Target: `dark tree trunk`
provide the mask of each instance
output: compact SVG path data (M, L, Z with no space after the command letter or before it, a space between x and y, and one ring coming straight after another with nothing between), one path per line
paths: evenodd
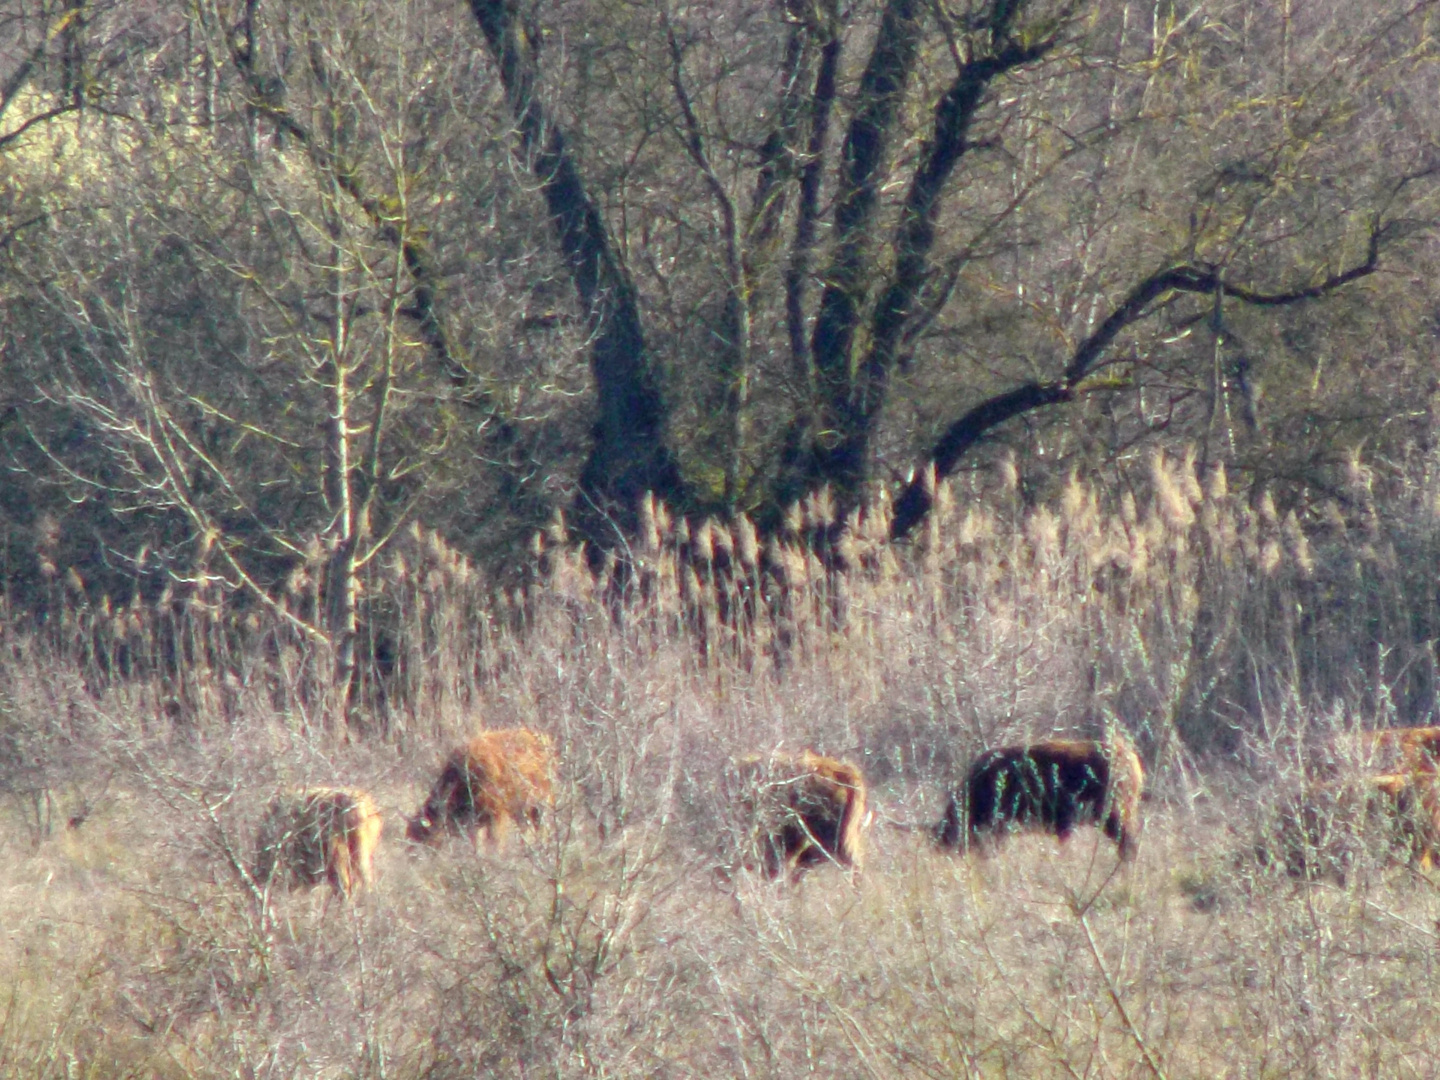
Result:
M969 146L968 131L989 87L996 77L1044 55L1054 45L1053 35L1022 47L1008 37L1023 3L995 0L983 35L994 48L961 65L954 81L935 106L933 135L922 147L893 242L895 269L879 295L864 356L856 363L855 344L872 286L870 259L880 181L920 36L920 8L903 0L892 0L886 9L862 82L857 110L845 142L835 216L836 246L829 266L810 344L818 401L810 432L789 441L780 499L782 504L827 483L837 493L842 513L857 502L870 472L870 444L886 399L889 377L931 271L929 260L945 186Z
M1002 49L996 55L967 63L935 108L934 136L922 147L921 160L908 191L896 239L896 269L878 304L873 318L869 349L857 369L852 391L854 427L843 432L836 455L841 467L854 472L831 481L842 491L856 492L868 475L871 439L885 401L889 382L906 327L915 314L920 293L931 273L929 257L935 243L935 225L946 183L970 146L967 133L990 84L999 75L1040 58L1053 44L1052 38L1027 48L1013 46Z
M832 480L848 493L845 484L855 471L843 457L845 447L830 444L831 433L849 431L853 426L852 355L855 336L868 294L874 229L879 192L898 117L921 37L923 5L917 0L888 0L869 60L860 80L856 109L842 148L834 223L836 237L811 337L810 354L816 385L815 415L800 419L808 428L789 467L791 475L781 477L777 499L781 506Z
M806 338L805 299L811 252L815 243L819 214L819 198L830 122L837 90L836 82L842 48L836 15L832 18L828 37L821 49L810 107L810 131L799 181L799 193L794 240L785 274L786 318L792 358L799 385L814 393L814 374Z
M540 182L555 233L572 278L593 339L591 363L598 401L591 450L582 472L573 520L585 537L604 547L613 546L634 527L639 499L647 490L673 504L686 505L686 490L666 437L667 412L656 373L646 350L635 287L621 263L600 212L589 195L560 128L548 116L538 96L538 67L519 31L517 13L507 0L471 0L471 9L485 37L515 119L520 153Z

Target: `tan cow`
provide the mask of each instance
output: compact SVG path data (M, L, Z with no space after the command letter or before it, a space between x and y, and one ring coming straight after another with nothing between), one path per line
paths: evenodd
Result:
M1346 774L1357 774L1368 776L1440 772L1440 726L1401 727L1345 732L1336 735L1325 741L1311 757L1310 778L1320 780L1333 779Z
M435 843L445 833L467 832L476 843L484 833L492 849L499 846L515 822L534 827L540 825L543 808L552 806L555 762L551 738L522 728L481 732L466 745L452 752L418 813L407 824L407 838L417 843Z
M866 823L866 784L859 766L806 750L798 754L751 755L736 762L739 784L739 803L748 833L743 861L774 879L787 872L795 881L806 868L828 862L859 870L863 861L862 829Z
M1348 777L1341 780L1309 784L1282 805L1276 835L1280 857L1288 873L1295 877L1332 876L1342 880L1360 852L1403 854L1408 863L1428 871L1440 855L1440 776L1422 771Z
M373 884L373 855L382 831L382 818L368 793L354 789L321 787L307 789L273 799L258 832L254 870L255 881L264 889L276 878L283 878L291 889L328 882L336 893L349 897L356 888Z
M1128 741L1118 735L1106 741L1056 739L986 751L973 760L963 789L951 790L944 815L933 831L939 846L952 850L989 841L992 845L1013 828L1048 831L1065 841L1078 824L1094 823L1116 842L1122 859L1133 858L1140 829L1139 806L1145 778L1139 758Z

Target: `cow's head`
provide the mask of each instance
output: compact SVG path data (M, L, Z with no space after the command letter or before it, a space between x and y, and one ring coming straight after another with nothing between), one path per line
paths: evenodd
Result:
M437 837L438 830L436 814L428 804L414 817L407 822L406 838L413 843L425 844L432 843Z

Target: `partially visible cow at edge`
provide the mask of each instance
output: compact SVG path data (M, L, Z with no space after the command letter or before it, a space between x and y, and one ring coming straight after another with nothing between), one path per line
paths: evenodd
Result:
M1342 732L1326 740L1310 756L1308 770L1311 780L1329 780L1349 774L1372 775L1419 774L1440 774L1440 726L1402 727Z
M862 867L867 790L862 772L856 764L806 751L796 754L750 755L735 762L739 781L739 804L747 831L743 861L773 879L787 873L795 881L805 869L830 862L856 871Z
M1105 741L1055 739L991 750L976 757L970 768L963 788L951 791L943 818L933 829L939 846L952 850L998 841L1006 832L1016 829L1047 831L1065 841L1079 824L1095 824L1117 844L1121 859L1133 859L1140 829L1139 805L1144 783L1143 768L1133 748L1123 738L1115 737Z
M1263 864L1277 855L1291 877L1331 876L1343 883L1360 853L1401 855L1410 864L1428 872L1440 856L1440 776L1422 771L1345 777L1341 780L1311 783L1283 802L1274 835L1275 847L1263 843L1256 848Z
M484 833L491 848L498 848L514 823L538 828L544 808L553 806L554 754L550 737L523 729L485 731L451 753L419 812L407 823L407 839L419 843L436 843L444 834L466 832L476 843Z
M371 797L362 790L339 788L311 788L273 799L258 832L253 878L262 889L278 878L286 881L291 889L328 882L335 892L348 898L358 886L369 887L373 882L373 857L384 823Z

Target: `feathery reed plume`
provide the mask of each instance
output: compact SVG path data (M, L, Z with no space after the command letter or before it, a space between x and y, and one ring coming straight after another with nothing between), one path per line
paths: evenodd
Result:
M1019 487L1019 471L1016 456L1013 450L1007 448L1000 456L996 463L996 473L1001 491L1007 494L1013 494L1017 492ZM933 472L933 462L928 468Z
M1128 529L1135 527L1138 523L1138 506L1133 492L1127 488L1122 494L1120 508L1122 521Z
M806 530L816 531L828 529L836 519L836 511L833 493L828 483L805 500L803 511L803 523Z
M655 524L658 537L658 542L662 545L673 540L675 525L673 517L668 508L664 503L657 500L655 504Z
M1185 532L1194 522L1195 518L1191 504L1182 482L1178 482L1162 448L1156 449L1150 458L1151 480L1157 505L1166 524L1176 532Z
M1197 447L1192 444L1187 447L1177 471L1177 479L1186 497L1193 506L1199 506L1205 497L1198 476L1197 465Z
M734 549L731 531L721 522L712 522L710 532L713 561L722 566L729 566L733 561Z
M948 523L954 512L956 504L953 485L949 480L936 482L933 495L934 502L932 514Z
M1260 569L1267 575L1272 575L1280 568L1282 553L1280 545L1274 537L1267 537L1262 543L1259 558Z
M1314 572L1314 563L1308 539L1300 525L1294 509L1288 511L1281 524L1281 533L1291 559L1303 576L1308 577Z
M639 502L639 534L637 538L637 547L642 555L653 556L658 553L660 546L660 532L656 512L656 502L653 492L647 490Z
M1226 468L1223 462L1217 462L1209 471L1207 478L1207 487L1206 494L1209 499L1216 502L1225 500L1228 496L1228 478Z
M284 590L289 597L301 597L307 590L310 583L310 575L304 562L300 562L293 565L286 579Z
M1279 516L1271 492L1267 489L1262 492L1257 505L1257 510L1260 524L1264 529L1271 530L1275 529L1279 523Z
M714 562L715 553L713 535L715 530L712 519L706 517L696 528L692 537L692 557L707 567Z
M1037 565L1048 563L1058 558L1060 551L1060 523L1056 516L1050 512L1048 508L1041 506L1036 508L1026 515L1023 525L1025 536L1030 545L1032 560Z
M734 528L735 549L741 564L747 571L752 572L759 566L759 547L757 533L751 520L745 516L741 516L735 521Z
M563 509L557 507L545 528L546 541L556 546L564 545L567 541L568 533Z
M804 512L799 502L792 502L787 508L782 516L780 533L788 539L798 537L804 528L805 520Z

